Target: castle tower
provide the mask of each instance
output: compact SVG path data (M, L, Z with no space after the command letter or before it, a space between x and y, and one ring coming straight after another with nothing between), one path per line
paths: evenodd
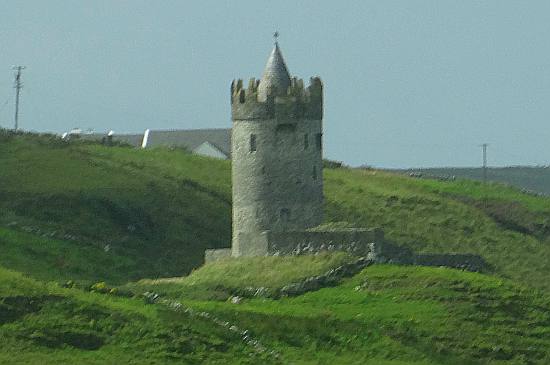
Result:
M261 80L251 79L246 87L241 80L234 80L231 85L232 133L233 236L232 241L232 256L251 256L262 254L255 239L259 233L267 231L282 232L303 230L321 224L323 215L322 140L323 95L321 79L317 77L311 78L310 83L306 88L302 79L291 78L277 42L269 57Z

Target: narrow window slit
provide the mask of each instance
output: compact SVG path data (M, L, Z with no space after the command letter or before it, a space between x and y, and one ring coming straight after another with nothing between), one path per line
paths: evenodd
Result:
M256 136L255 134L251 134L250 137L250 152L254 152L257 151L257 145Z

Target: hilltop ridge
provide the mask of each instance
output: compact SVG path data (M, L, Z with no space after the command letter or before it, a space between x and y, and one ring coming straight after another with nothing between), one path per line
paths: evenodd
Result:
M229 247L231 210L230 162L197 156L178 150L162 149L142 150L121 146L108 147L88 142L64 142L52 137L3 132L0 136L0 238L5 250L10 248L18 258L0 259L0 263L15 267L42 267L43 273L51 268L70 276L71 268L84 265L79 258L84 248L93 259L117 262L103 273L79 269L81 279L121 282L148 277L179 276L202 264L204 248ZM550 199L521 193L518 189L497 184L484 185L475 181L439 181L416 179L375 170L338 168L325 170L325 216L327 222L345 222L362 227L383 227L387 239L421 253L457 253L478 254L495 268L496 273L536 287L549 287L543 274L550 271ZM43 260L37 251L23 250L18 242L48 241L54 247L66 247L56 256Z
M508 167L491 167L487 168L487 180L515 186L527 193L536 194L550 195L550 166L510 166ZM483 181L483 168L459 168L445 167L443 168L421 168L397 170L388 170L390 171L403 172L418 177L441 179L459 178Z

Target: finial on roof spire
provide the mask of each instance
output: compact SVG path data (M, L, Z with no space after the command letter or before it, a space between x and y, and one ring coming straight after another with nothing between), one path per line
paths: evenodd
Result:
M276 44L278 43L279 32L277 31L275 31L273 35L275 45Z

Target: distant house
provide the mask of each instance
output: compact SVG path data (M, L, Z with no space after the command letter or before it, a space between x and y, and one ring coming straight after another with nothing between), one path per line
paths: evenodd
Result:
M67 139L77 139L93 141L97 141L105 143L124 143L139 148L169 147L170 148L183 148L192 153L205 156L222 159L230 159L231 155L231 129L207 129L185 130L152 130L148 129L142 134L119 134L112 131L105 133L83 132L77 129L71 131L63 134L62 138Z
M229 159L231 155L231 129L199 129L195 130L146 130L144 134L141 147L145 148L158 147L179 147L184 148L193 153L201 155L224 159Z

